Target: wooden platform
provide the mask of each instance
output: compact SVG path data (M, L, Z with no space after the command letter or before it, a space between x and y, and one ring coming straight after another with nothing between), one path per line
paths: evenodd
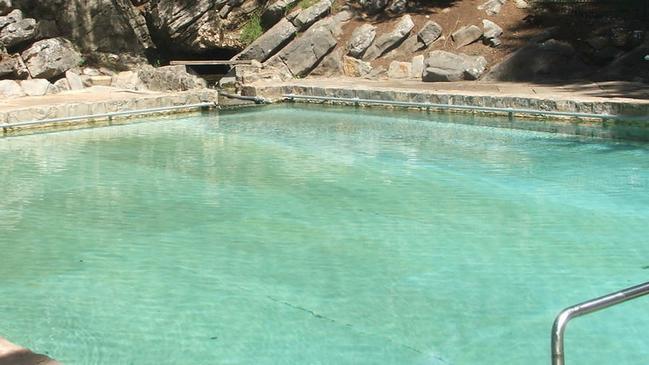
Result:
M177 65L198 66L221 65L249 65L253 62L250 60L173 60L175 61L170 61L170 65Z

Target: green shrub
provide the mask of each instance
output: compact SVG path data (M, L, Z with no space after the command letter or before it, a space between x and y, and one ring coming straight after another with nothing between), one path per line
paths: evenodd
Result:
M241 32L240 39L245 45L248 45L254 41L263 34L264 30L261 23L261 17L259 13L255 13L248 21L243 27Z

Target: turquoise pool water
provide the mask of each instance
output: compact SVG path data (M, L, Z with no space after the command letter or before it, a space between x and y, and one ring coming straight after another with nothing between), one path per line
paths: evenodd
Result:
M371 110L282 106L116 127L0 139L0 335L71 364L468 364L548 364L550 323L560 309L585 299L649 280L649 146L450 123L468 117ZM643 298L572 322L567 333L567 359L570 364L644 364L649 354L649 298Z

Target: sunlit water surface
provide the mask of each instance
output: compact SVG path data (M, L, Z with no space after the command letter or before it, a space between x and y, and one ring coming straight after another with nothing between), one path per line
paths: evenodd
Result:
M395 364L438 365L549 364L549 332L554 316L562 307L649 279L649 147L644 145L448 123L450 119L470 118L387 111L302 107L275 107L99 129L0 139L0 335L69 364ZM641 299L574 321L568 329L567 353L570 364L646 364L649 352L649 299Z

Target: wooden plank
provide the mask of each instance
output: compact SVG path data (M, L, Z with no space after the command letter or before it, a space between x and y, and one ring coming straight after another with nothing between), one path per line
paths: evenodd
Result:
M228 65L247 65L251 64L252 60L175 60L170 62L170 65Z

